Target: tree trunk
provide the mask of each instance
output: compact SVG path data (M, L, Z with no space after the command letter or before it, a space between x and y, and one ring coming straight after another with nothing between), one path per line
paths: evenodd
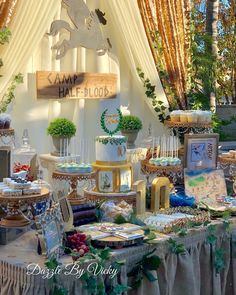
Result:
M219 0L207 0L206 3L206 32L212 37L212 41L210 50L211 50L212 54L216 59L218 56L218 51L217 40L218 32L217 25L219 10ZM216 98L215 93L211 91L210 96L210 103L211 109L214 113L215 112ZM213 85L214 89L217 85Z
M218 33L217 26L219 10L219 0L207 0L206 5L206 31L211 37L212 35L212 51L213 55L217 57L218 55L217 39Z

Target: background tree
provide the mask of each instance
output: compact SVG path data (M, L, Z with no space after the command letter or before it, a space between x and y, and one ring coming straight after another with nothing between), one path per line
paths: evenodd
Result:
M218 85L217 90L217 96L218 100L225 96L227 101L232 101L235 105L236 101L236 4L235 0L220 0L219 10L218 33L218 38L219 57L216 68L217 72L217 77L216 77Z

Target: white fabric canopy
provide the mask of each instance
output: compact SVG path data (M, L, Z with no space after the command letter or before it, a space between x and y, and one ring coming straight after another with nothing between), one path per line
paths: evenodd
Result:
M88 8L92 10L99 8L106 13L107 25L102 27L105 38L109 37L112 44L111 53L99 57L93 49L76 48L68 51L65 57L60 60L55 60L55 53L50 48L57 42L69 37L66 31L62 31L55 37L45 35L49 30L51 22L56 19L62 19L69 22L66 7L61 7L61 0L19 0L15 16L10 26L12 33L10 43L5 46L0 46L0 55L3 59L4 67L0 69L3 76L0 80L0 100L13 76L21 71L24 75L24 84L17 87L16 98L12 109L8 109L12 116L12 126L19 137L25 127L29 129L32 146L38 147L38 153L48 153L51 149L51 138L46 135L46 129L50 121L56 117L65 117L73 121L77 126L77 138L93 139L102 132L100 125L95 123L91 124L91 117L93 122L99 122L101 113L106 108L117 108L121 104L129 107L130 113L140 117L143 122L143 128L140 132L137 142L148 136L149 127L153 126L153 134L159 135L166 131L163 125L159 122L158 117L151 104L151 100L146 98L145 90L135 68L139 66L155 86L158 98L167 104L167 100L158 76L143 26L136 0L87 0ZM118 94L115 100L66 100L60 101L36 100L36 88L35 71L41 71L80 71L114 73L118 74ZM24 112L24 120L21 119ZM42 146L42 138L44 143Z
M42 39L58 9L61 3L61 0L19 0L16 8L15 15L10 25L10 29L12 33L10 43L0 48L0 54L4 63L4 67L0 70L3 76L0 80L0 98L4 93L12 76L23 70L23 69Z
M136 0L118 0L108 0L110 1L103 0L104 4L109 9L109 13L113 17L111 18L120 41L126 56L127 56L127 60L134 76L138 81L138 85L145 91L143 87L142 83L137 74L136 68L139 67L150 80L153 85L156 85L156 93L158 100L163 101L168 107L168 102L158 75L152 54L149 45L148 41L142 21L137 2ZM157 118L157 115L153 109L153 107L151 103L151 99L146 98L146 101Z

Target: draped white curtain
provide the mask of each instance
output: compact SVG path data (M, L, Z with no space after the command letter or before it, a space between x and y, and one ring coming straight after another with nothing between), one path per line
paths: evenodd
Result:
M136 0L86 0L89 10L99 8L106 13L107 25L102 27L105 38L109 37L113 46L111 52L103 56L98 56L95 51L82 48L71 49L61 60L56 60L54 53L51 48L57 41L68 38L66 31L61 31L59 36L53 37L46 35L53 20L58 19L69 21L65 8L61 6L61 0L19 0L14 18L10 26L12 33L10 43L0 49L0 55L3 59L4 67L2 72L3 76L0 80L0 99L4 93L13 75L21 71L24 75L24 85L17 86L16 99L10 112L13 120L12 125L19 138L24 129L28 127L32 145L37 148L39 153L47 153L52 149L51 138L45 134L49 121L56 117L66 117L74 122L77 126L77 138L85 138L92 139L102 133L99 123L101 112L106 108L117 108L120 104L130 105L131 114L138 115L143 121L144 125L137 142L148 136L148 126L156 126L154 131L158 135L165 131L159 121L157 115L153 109L150 100L146 98L145 91L136 71L138 65L155 86L158 98L168 104L158 76L142 22ZM107 101L85 100L73 100L59 101L37 100L35 96L35 74L36 70L75 71L98 72L116 73L118 77L118 94L117 99Z
M15 15L10 25L10 29L12 33L10 43L5 46L0 48L0 55L4 63L4 67L0 70L3 76L0 80L0 98L3 95L13 75L14 75L21 71L24 67L41 41L43 36L47 30L60 5L61 1L59 0L19 0L15 13Z
M113 23L118 36L119 36L119 41L127 57L127 61L131 69L133 75L137 80L137 85L142 88L143 93L144 89L142 83L137 74L136 68L140 67L145 74L146 77L148 77L153 85L156 85L156 90L157 98L165 103L165 105L168 105L167 99L160 81L149 45L148 41L142 21L137 2L136 0L108 0L110 1L103 0L105 7L107 7ZM146 98L146 101L154 114L157 115L153 109L150 99Z

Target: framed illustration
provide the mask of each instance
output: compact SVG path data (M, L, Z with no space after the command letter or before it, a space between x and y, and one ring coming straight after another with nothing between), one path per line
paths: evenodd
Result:
M46 212L40 215L36 216L35 220L39 239L42 250L42 254L43 254L50 258L50 257L55 256L60 256L62 247L64 231L64 223L63 221L59 204L57 204L59 203L55 204L50 208L46 210Z
M104 192L113 192L113 172L111 171L105 171L101 170L103 171L99 171L99 176L98 174L99 182L99 191Z
M132 174L131 169L121 169L120 172L120 191L123 192L127 192L131 190L132 178Z
M216 201L224 196L227 196L227 192L225 179L223 170L219 169L215 169L193 170L195 171L184 169L184 177L185 191L186 195L195 197L197 202L204 202L204 200L211 199L214 201Z
M215 169L217 166L218 149L219 135L214 133L210 134L185 134L184 141L184 167L190 170L201 169L209 169L207 168Z

